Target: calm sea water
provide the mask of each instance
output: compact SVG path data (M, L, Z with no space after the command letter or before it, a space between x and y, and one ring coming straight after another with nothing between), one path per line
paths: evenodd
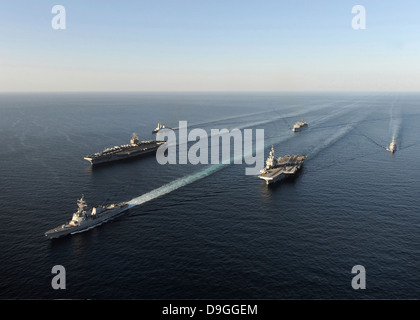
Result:
M0 94L0 298L7 299L325 299L420 299L420 125L420 95L408 94L157 94L99 94ZM204 129L245 128L265 130L266 156L273 145L278 155L300 153L308 156L301 174L293 179L269 188L258 177L245 175L245 165L159 165L154 156L93 168L82 157L108 147L127 143L134 131L143 139L153 139L151 131L159 121L174 127L181 120L187 120L190 125ZM52 241L45 238L44 231L70 220L77 200L83 193L89 205L130 200L136 205L119 218L87 232ZM66 290L53 290L51 269L56 264L66 268ZM366 268L366 290L354 290L351 285L355 264ZM308 130L294 134L289 127L302 118L309 123ZM396 137L399 150L393 155L384 149Z

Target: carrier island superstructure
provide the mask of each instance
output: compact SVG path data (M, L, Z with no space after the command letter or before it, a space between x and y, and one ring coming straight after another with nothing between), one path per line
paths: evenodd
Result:
M113 148L107 148L100 152L90 155L85 156L84 159L88 161L93 165L131 158L150 154L156 151L160 145L166 142L164 141L157 141L153 140L145 141L140 141L137 135L134 132L130 141L130 144L112 147Z
M259 176L260 179L265 180L268 185L273 183L294 175L300 170L306 157L302 155L287 155L283 157L276 158L273 146L266 161L266 167L262 170Z

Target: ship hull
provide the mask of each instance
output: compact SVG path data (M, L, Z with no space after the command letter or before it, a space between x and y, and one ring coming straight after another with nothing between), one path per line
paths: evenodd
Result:
M265 181L267 185L275 183L280 181L286 178L286 175L283 173L279 173L279 174L272 177L265 177L260 175L259 178Z
M130 159L138 157L142 157L150 155L154 153L158 148L159 147L154 148L139 152L134 152L130 153L128 152L124 154L117 154L106 156L99 157L95 158L87 157L83 158L88 161L92 164L90 165L95 165L107 163L124 160L126 159Z
M391 145L388 150L392 153L394 153L396 149L395 145Z
M135 158L148 156L154 154L159 147L161 145L165 142L158 141L154 142L153 146L145 147L139 150L141 146L119 151L112 153L102 155L92 156L87 156L83 158L90 162L92 166L95 165L103 164L118 161Z
M285 179L291 177L295 176L300 170L303 165L303 162L306 156L298 156L287 156L280 158L276 161L277 164L273 167L263 170L261 174L258 177L266 182L267 185L275 183Z
M96 217L85 220L79 225L75 226L72 226L68 224L63 225L47 231L45 232L45 236L51 239L58 238L73 234L84 232L94 228L108 221L117 217L129 208L127 203L126 205L114 209L110 209L100 214Z
M291 129L294 131L292 132L299 132L304 130L307 126L306 125L304 126Z

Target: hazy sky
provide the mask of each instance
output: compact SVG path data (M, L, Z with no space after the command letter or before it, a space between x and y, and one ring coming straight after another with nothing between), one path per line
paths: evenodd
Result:
M418 91L420 87L420 0L389 1L377 0L296 0L290 1L206 0L90 1L74 0L38 1L0 0L0 92L19 91L361 91ZM66 8L66 30L54 30L51 25L54 15L51 10L56 3ZM366 8L366 30L352 29L352 7L359 4Z

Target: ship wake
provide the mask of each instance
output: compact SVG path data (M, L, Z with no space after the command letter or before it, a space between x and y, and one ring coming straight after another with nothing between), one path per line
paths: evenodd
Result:
M383 149L388 150L388 147L385 146L380 144L380 143L377 142L373 139L365 134L361 132L358 133L361 135L377 146Z
M224 168L229 165L223 164L213 164L200 171L194 173L178 179L133 199L128 202L130 208L140 205L170 193L183 187L193 183L209 176ZM355 125L348 125L339 129L336 133L325 140L323 144L312 150L306 155L310 158L313 158L320 152L333 144L342 138L354 129ZM265 142L263 149L265 149L269 146L291 139L294 136L285 136L276 136L272 137ZM239 129L246 128L277 121L286 115L275 117L274 119L259 121L238 127ZM261 152L262 150L255 148L252 152ZM230 163L238 156L238 155L232 157ZM247 154L241 155L245 157ZM301 112L295 112L298 114ZM285 116L291 116L289 114Z
M396 115L395 106L393 105L390 112L390 130L393 136L397 136L398 135L401 128L401 110L399 109L398 115Z
M399 108L396 110L395 106L393 105L390 110L390 119L389 128L391 136L390 138L395 137L396 141L399 137L401 128L402 117L401 119L401 109Z
M187 176L180 178L160 187L138 197L133 199L128 202L130 208L140 205L174 191L183 187L206 177L223 168L226 165L220 164L216 164L210 166L205 169Z
M311 150L307 153L307 158L308 160L314 158L322 151L327 148L331 146L351 132L354 128L355 127L351 125L347 125L346 127L341 128L333 135L332 135L325 139L323 143Z
M236 120L242 118L244 118L259 115L263 115L272 112L276 110L262 110L262 111L237 115L222 118L200 122L199 122L188 124L189 127L193 128L205 125L222 122L235 119ZM179 127L174 127L171 129L175 130L179 130L181 128Z

